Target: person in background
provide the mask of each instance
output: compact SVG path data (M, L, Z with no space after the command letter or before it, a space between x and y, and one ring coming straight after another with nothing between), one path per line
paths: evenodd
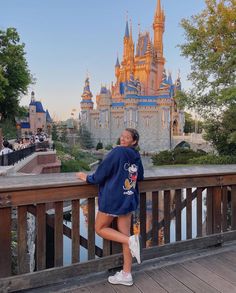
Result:
M123 252L123 270L108 278L108 282L112 284L120 284L128 286L133 285L133 280L131 272L132 260L132 256L136 258L138 263L141 263L141 249L139 235L130 235L131 220L132 212L137 209L139 202L139 193L137 181L143 180L143 167L139 152L136 149L138 145L139 137L137 130L130 128L126 128L122 133L120 137L120 146L115 147L100 164L94 174L91 175L81 172L76 173L76 177L89 183L99 185L98 206L99 210L96 217L95 228L97 234L105 239L118 242L122 244ZM117 218L117 225L118 231L110 227L114 218Z
M1 155L3 155L13 152L13 151L10 147L10 146L9 142L5 140L3 143L3 149L1 151Z

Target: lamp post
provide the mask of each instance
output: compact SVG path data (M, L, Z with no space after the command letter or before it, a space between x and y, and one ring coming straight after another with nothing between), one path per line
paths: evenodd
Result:
M17 140L19 140L21 136L21 132L20 123L18 122L16 122L17 136Z

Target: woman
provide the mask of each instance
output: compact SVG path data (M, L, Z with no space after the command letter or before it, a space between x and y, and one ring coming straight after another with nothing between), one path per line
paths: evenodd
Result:
M139 133L134 129L130 128L126 128L122 133L120 137L120 145L113 149L101 163L94 174L88 175L82 172L76 173L77 178L92 184L99 184L99 189L98 204L99 210L96 217L95 228L96 233L103 238L121 243L123 250L123 270L108 278L108 281L113 284L121 284L129 286L133 285L133 279L131 274L132 256L136 258L138 263L141 263L140 252L140 241L138 235L130 236L131 216L133 211L137 209L139 200L137 195L139 195L137 181L143 180L143 167L139 153L136 149L139 139ZM111 228L110 225L115 217L117 217L117 224L118 230Z

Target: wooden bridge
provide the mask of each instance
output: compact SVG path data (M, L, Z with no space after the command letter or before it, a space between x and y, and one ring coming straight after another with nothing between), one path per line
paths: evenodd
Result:
M8 292L46 286L58 287L57 283L65 282L69 279L78 278L80 282L73 292L113 292L180 292L236 292L236 271L233 264L236 260L235 248L228 243L236 240L236 166L221 166L205 168L165 168L146 172L144 181L140 183L140 208L138 225L133 225L131 233L139 231L142 237L144 265L141 272L136 271L135 280L135 285L130 288L112 287L105 282L98 285L81 285L88 275L104 272L122 266L122 256L120 252L120 247L106 240L100 245L96 244L94 227L97 191L97 187L76 181L74 174L58 174L51 175L4 177L0 179L0 292ZM208 247L222 246L222 253L217 249L217 257L210 255L192 260L188 260L181 264L182 258L167 268L155 267L154 258L158 264L163 257L182 255L194 250L205 249L209 252L216 250ZM33 272L29 272L27 237L27 217L30 213L35 220L36 237L35 242L35 267ZM81 199L87 199L87 237L81 235L80 210ZM71 239L71 265L63 265L63 234ZM71 228L65 225L63 221L63 206L72 205ZM13 213L16 219L17 243L16 256L12 256L12 233ZM80 247L86 247L88 254L88 261L80 261ZM48 226L54 231L53 247L48 247ZM53 262L48 261L50 254L53 254ZM54 216L48 214L49 209L54 211ZM42 287L41 292L50 292ZM148 264L154 268L150 272ZM179 285L181 289L175 290Z

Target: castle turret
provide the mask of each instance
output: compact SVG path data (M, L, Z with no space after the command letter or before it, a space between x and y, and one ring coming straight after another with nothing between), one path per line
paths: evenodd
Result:
M129 47L129 30L128 21L126 21L125 33L124 38L124 42L123 40L124 45L123 58L123 63L126 63L128 55Z
M164 12L161 8L161 0L158 0L154 20L153 26L154 32L154 47L157 52L160 53L161 56L163 56L163 36L165 25L165 17Z
M154 45L155 55L157 59L157 73L156 78L157 78L156 82L157 88L158 89L161 83L163 68L164 70L165 59L163 55L163 36L165 25L165 17L164 12L161 7L161 0L158 0L153 24L154 36Z
M117 79L119 79L120 71L120 66L119 59L118 56L116 61L115 68L115 75Z
M81 95L82 99L81 104L80 102L81 112L81 119L82 123L86 125L90 131L91 125L89 118L88 119L90 111L93 110L93 106L94 104L92 100L93 95L92 94L90 90L89 78L87 77L85 81L85 84L83 94Z

